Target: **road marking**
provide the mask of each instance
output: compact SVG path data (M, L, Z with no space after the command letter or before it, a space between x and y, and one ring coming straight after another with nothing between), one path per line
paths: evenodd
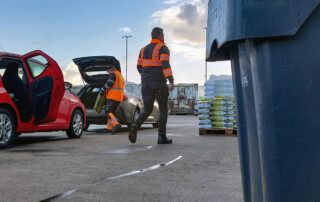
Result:
M42 200L39 202L49 202L58 200L69 196L77 191L78 190L70 190L68 191L63 193L49 198L47 199Z
M134 175L145 172L155 170L162 167L167 166L181 159L183 157L181 156L180 156L175 159L166 163L160 164L155 165L148 168L132 171L131 172L104 179L104 183L106 181L108 181L118 179L120 178L129 176ZM55 201L60 199L65 198L71 195L77 191L80 191L78 190L70 190L68 191L63 193L46 199L39 201L42 202L50 202ZM103 183L103 182L99 182L101 183L91 184L94 185L98 185ZM151 145L150 147L152 147Z
M142 151L146 151L155 147L155 145L151 146L148 146L140 148L125 148L123 149L111 150L104 153L113 154L124 154L138 152Z
M148 168L137 170L132 171L128 173L122 174L117 176L111 177L105 179L106 181L111 180L112 180L128 176L134 175L145 172L154 170L164 166L167 166L177 161L183 157L181 156L180 156L175 159L164 164L159 164L152 166Z

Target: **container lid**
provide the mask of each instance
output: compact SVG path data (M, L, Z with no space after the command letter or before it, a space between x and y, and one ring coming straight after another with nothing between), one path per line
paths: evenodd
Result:
M206 50L207 49L206 61L215 61L230 60L230 48L244 39L265 38L284 36L291 36L296 34L299 29L320 3L320 0L305 0L301 1L283 0L270 0L266 1L256 0L237 1L225 0L210 0L208 7L207 38Z

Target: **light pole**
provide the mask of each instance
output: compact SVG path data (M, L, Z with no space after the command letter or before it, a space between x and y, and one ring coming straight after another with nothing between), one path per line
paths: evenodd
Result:
M127 81L127 62L128 48L128 38L131 38L133 36L129 36L125 35L126 36L122 36L122 38L126 38L126 83Z
M207 81L207 62L206 60L205 62L205 81ZM201 28L206 30L206 37L207 35L207 27L203 27L205 28ZM205 61L206 59L207 54L207 50L206 49L205 56ZM205 36L205 40L206 42L206 38Z

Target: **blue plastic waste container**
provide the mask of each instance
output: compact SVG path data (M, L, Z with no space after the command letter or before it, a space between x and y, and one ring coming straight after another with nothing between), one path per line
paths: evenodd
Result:
M237 111L239 145L244 197L244 201L271 202L283 201L287 202L296 201L320 201L320 42L320 0L209 0L207 38L207 61L214 61L231 60Z

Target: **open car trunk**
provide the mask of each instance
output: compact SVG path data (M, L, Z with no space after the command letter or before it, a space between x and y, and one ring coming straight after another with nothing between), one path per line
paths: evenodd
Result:
M96 90L102 86L98 85L86 85L78 94L78 96L83 103L85 105L86 109L93 109L98 95L99 93L100 92Z
M78 58L73 59L74 63L78 66L80 73L82 77L87 84L96 85L104 85L104 84L107 80L109 75L107 71L107 67L112 66L114 66L117 70L121 72L121 69L119 61L114 57L112 56L92 56L88 57L84 57Z

